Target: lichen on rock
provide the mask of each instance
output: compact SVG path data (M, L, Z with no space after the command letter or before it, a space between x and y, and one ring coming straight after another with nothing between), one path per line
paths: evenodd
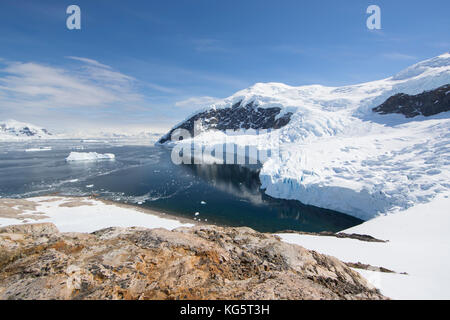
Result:
M76 233L60 233L52 223L31 224L0 228L0 299L7 299L386 299L379 292L357 273L335 258L307 250L299 246L285 243L273 235L260 233L248 228L237 228L210 226L183 227L170 231L165 229L125 228L107 228L90 234Z

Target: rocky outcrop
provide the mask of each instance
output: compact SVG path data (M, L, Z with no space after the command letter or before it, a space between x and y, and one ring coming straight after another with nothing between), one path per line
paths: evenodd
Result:
M381 114L388 114L397 113L405 115L408 119L419 115L428 116L434 115L443 112L450 111L450 84L447 84L436 89L428 91L415 95L411 95L400 93L390 97L384 103L377 107L372 109L375 112Z
M191 228L180 228L175 230L135 228L109 228L89 234L75 233L60 233L52 223L5 227L0 229L0 299L7 299L381 299L385 298L359 275L337 259L282 242L276 236L259 233L248 228L225 228L213 226L198 226Z
M224 130L255 129L278 129L288 124L292 115L291 111L280 116L281 108L278 107L264 108L259 107L253 102L243 105L241 101L228 108L212 109L202 112L196 114L181 124L175 127L167 134L161 138L158 142L162 144L170 140L173 132L178 129L184 129L189 131L192 137L194 134L194 123L200 120L203 131L213 130L226 131Z
M309 232L293 230L285 230L277 232L278 234L287 233L291 233L303 235L320 236L332 237L341 238L355 239L360 241L373 242L378 242L382 243L389 242L389 240L384 240L378 239L372 236L364 234L356 234L354 233L350 234L342 232L335 233L327 231L317 232Z

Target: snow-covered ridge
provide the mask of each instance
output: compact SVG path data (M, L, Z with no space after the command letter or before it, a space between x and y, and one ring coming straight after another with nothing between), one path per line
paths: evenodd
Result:
M298 200L304 203L344 212L367 220L379 214L410 207L417 203L431 201L437 194L450 192L450 113L446 112L430 117L420 116L408 119L401 115L380 115L371 111L394 95L400 93L415 95L450 83L450 53L445 54L416 64L386 79L342 87L330 87L315 85L295 87L277 83L258 83L212 105L200 112L231 107L239 101L243 106L251 103L259 108L280 108L279 116L292 112L289 123L275 132L267 133L262 139L266 145L279 145L280 156L265 162L260 174L262 186L270 196ZM196 143L212 145L222 143L223 132L206 131L196 137ZM227 142L244 145L257 144L255 139L262 138L253 135L234 134L227 136Z
M5 121L0 121L0 140L11 140L30 139L34 139L39 138L37 139L53 138L52 134L44 128L39 127L32 124L21 122L14 120L7 120Z

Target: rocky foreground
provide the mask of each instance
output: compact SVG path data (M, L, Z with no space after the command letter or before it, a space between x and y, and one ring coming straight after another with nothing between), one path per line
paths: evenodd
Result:
M135 228L107 228L90 234L80 233L60 233L52 223L40 223L11 226L0 228L0 299L386 299L357 273L335 258L307 250L299 246L282 242L276 236L259 233L248 228L226 228L211 226L182 227L175 230Z

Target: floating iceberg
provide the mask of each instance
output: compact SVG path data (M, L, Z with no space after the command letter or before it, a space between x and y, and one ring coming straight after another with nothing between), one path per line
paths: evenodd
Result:
M94 152L71 152L69 156L65 159L69 162L76 161L90 161L109 160L115 160L115 155L110 153L101 154Z
M24 150L27 152L32 152L47 151L51 151L52 149L52 147L40 147L38 148L31 148Z

